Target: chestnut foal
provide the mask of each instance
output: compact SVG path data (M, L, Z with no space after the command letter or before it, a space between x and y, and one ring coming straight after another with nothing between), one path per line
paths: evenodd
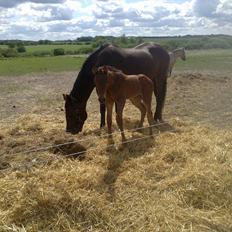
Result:
M123 118L122 120L123 109L125 105L126 99L128 99L140 110L141 114L141 119L138 127L142 127L146 113L147 111L147 116L149 124L151 126L154 122L151 109L152 94L154 89L152 80L146 76L142 74L136 75L125 75L122 71L115 68L111 66L101 66L92 70L95 76L95 80L96 88L100 103L103 103L106 98L107 114L107 119L108 133L111 138L112 130L112 116L113 104L116 103L116 118L117 124L121 131L122 141L125 141L125 135L123 129ZM150 127L149 128L150 135L152 135L152 128Z

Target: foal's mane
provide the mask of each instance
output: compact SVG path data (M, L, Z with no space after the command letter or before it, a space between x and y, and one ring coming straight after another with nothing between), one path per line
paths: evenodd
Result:
M112 66L106 65L108 66L106 66L108 70L114 72L118 72L122 73L122 71L121 70L116 68Z
M101 74L99 73L104 73L106 69L109 71L114 72L112 73L123 74L123 72L121 70L109 65L105 65L103 66L98 67L97 72L97 73Z

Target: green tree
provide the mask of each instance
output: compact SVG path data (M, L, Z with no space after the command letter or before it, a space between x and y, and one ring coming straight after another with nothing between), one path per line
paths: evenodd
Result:
M65 54L65 50L62 48L56 48L56 50L55 48L53 52L54 56L64 55Z
M21 45L17 47L17 52L20 53L25 53L26 52L26 48L22 45Z

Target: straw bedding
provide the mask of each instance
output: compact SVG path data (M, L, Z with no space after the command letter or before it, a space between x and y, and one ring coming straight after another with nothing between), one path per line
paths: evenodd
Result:
M105 131L99 132L96 127L96 122L89 122L85 127L85 132L76 136L67 135L59 129L64 127L63 121L58 116L52 115L41 118L37 115L26 115L10 125L1 125L0 144L1 148L0 165L0 231L165 231L232 231L232 132L223 130L215 130L209 127L201 126L175 119L170 124L172 130L165 128L154 129L155 135L151 138L129 143L123 146L120 145L120 134L114 135L115 145L107 148L107 139L98 135L106 133ZM36 152L23 153L22 151L57 143L75 141L79 143L65 146L60 149L49 149ZM84 150L92 149L85 154L85 159L69 159L65 155ZM147 130L140 132L126 132L127 139L139 138L148 134ZM88 141L79 141L88 137Z

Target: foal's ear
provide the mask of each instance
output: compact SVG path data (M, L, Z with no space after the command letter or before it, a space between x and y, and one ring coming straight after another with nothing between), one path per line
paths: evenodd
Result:
M92 68L92 73L95 75L97 71L98 68L95 66Z
M107 66L105 66L107 65L103 66L103 70L104 74L107 74L108 72L109 71Z
M112 71L108 71L107 74L108 81L109 79L111 82L114 78L114 73Z

